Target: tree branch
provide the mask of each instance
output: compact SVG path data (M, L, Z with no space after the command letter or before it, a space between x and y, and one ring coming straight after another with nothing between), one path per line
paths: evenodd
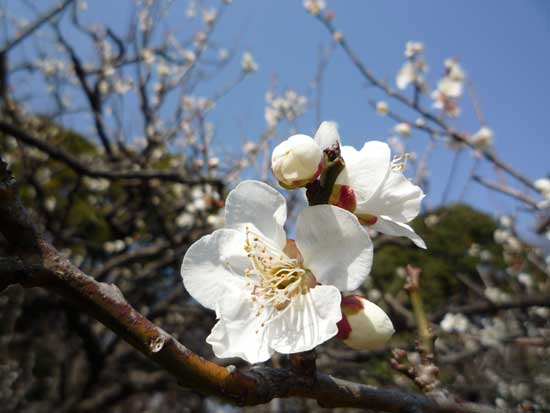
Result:
M34 136L11 124L0 120L0 131L13 137L24 144L34 147L49 155L53 159L57 160L65 164L79 174L91 177L115 180L150 180L154 179L191 185L210 184L220 187L221 180L210 178L190 179L175 171L141 170L112 170L96 169L90 166L59 147L56 147Z
M382 81L371 72L353 50L343 35L339 32L337 32L331 20L321 13L315 17L324 25L365 79L373 86L378 88L393 98L412 109L425 118L444 130L444 134L448 136L454 140L480 152L483 157L528 187L539 192L535 187L533 181L514 168L497 157L495 153L487 149L480 150L463 134L453 129L442 119L421 106L416 99L412 99L392 88L386 83Z
M505 185L489 181L477 175L473 175L472 179L482 185L490 189L504 194L521 201L526 204L533 208L538 209L537 202L529 196L523 194L515 189Z
M15 37L7 41L0 51L0 55L6 53L14 47L16 46L27 37L33 33L44 24L61 12L69 5L75 1L73 0L66 0L61 2L36 20L33 24L29 25L25 30Z

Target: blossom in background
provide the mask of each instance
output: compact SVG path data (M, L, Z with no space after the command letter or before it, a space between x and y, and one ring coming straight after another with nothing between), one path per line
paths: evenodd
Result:
M452 117L457 117L460 113L460 109L457 103L457 99L461 97L463 93L463 87L465 79L465 73L456 59L450 58L445 60L445 72L443 77L438 81L437 88L432 94L431 96L434 101L434 107L443 111L448 115Z
M306 10L313 15L316 16L323 10L325 9L326 5L324 0L304 0L303 4Z
M350 295L342 298L341 309L342 307L342 319L338 324L338 337L346 344L352 348L358 350L371 350L378 349L384 346L391 337L395 331L392 323L389 317L380 307L363 297L358 295Z
M415 56L424 52L424 44L420 42L414 41L407 41L406 46L404 54L408 59L415 57Z
M463 314L459 313L453 314L455 313L447 313L444 317L442 321L440 322L440 326L444 331L449 332L465 333L470 325L469 321Z
M485 126L483 126L472 136L471 141L474 146L479 149L484 149L492 146L493 142L494 135L491 129Z
M384 101L378 101L376 105L376 110L379 115L384 116L388 114L389 110L388 104Z
M181 269L184 284L189 293L202 305L215 311L218 321L207 339L217 357L240 357L252 363L265 361L276 351L284 354L307 351L336 335L338 331L337 324L342 318L340 309L341 295L339 290L346 291L357 289L369 274L372 262L372 243L355 216L347 211L328 205L322 205L305 208L297 219L295 241L287 240L284 228L286 217L286 202L283 196L266 184L255 181L244 181L231 191L226 201L225 218L226 227L201 238L189 248L184 258Z
M320 175L322 168L322 152L319 146L311 137L301 134L297 134L292 136L275 147L272 153L272 170L280 185L286 189L293 189L304 186L316 179Z
M270 134L273 134L278 124L284 120L289 121L293 121L297 118L305 113L307 106L307 97L300 95L294 90L288 89L281 95L277 96L271 91L266 92L266 101L265 114L264 114L267 125L270 130Z
M399 89L405 89L409 84L414 82L416 78L416 71L414 66L411 62L407 61L408 62L404 63L397 75L396 79L396 83Z
M252 54L249 52L245 52L242 57L241 64L242 71L247 74L255 72L258 70L258 65L255 61Z
M402 136L410 136L411 134L411 125L405 122L403 122L396 125L395 125L394 129L395 133L396 133Z
M375 141L365 142L360 152L350 146L341 146L341 154L346 166L336 180L329 203L351 211L359 218L360 222L379 232L394 236L405 236L409 238L419 247L426 248L425 243L407 223L418 215L421 201L425 196L421 188L411 183L403 174L403 161L399 158L392 161L390 157L390 148L386 143ZM330 147L340 140L336 124L332 122L323 122L316 133L315 139L323 149Z
M399 89L405 89L409 84L413 84L424 93L429 88L425 81L423 74L427 72L428 68L425 61L421 55L424 50L424 45L419 42L414 42L408 41L406 46L404 55L407 57L407 61L403 64L396 77L396 84Z
M539 178L541 179L537 179L534 183L535 188L546 198L550 198L550 179L548 178Z

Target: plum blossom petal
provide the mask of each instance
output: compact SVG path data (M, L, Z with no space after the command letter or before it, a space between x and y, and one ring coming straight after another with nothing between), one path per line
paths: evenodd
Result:
M403 64L396 77L396 84L399 89L405 89L408 85L412 83L416 80L417 74L415 66L413 62L408 61Z
M319 344L335 336L338 331L337 324L341 318L341 311L340 307L341 295L337 287L325 285L318 285L305 294L301 294L292 301L288 308L284 310L286 314L274 320L269 327L274 338L271 345L273 350L284 354L307 351L312 349Z
M184 285L188 292L202 305L215 311L218 300L223 297L229 287L238 285L244 288L247 280L242 276L249 265L249 260L243 248L245 237L243 233L232 229L221 229L202 237L191 246L185 255L181 268Z
M376 216L385 215L398 222L408 222L416 217L420 210L421 201L425 196L422 190L417 186L413 184L405 177L401 171L390 170L384 182L368 203L358 205L355 213L364 214L368 214Z
M220 358L239 357L251 363L267 361L273 353L266 336L268 331L262 327L263 317L256 316L256 312L250 310L253 305L251 296L246 290L230 287L232 293L224 295L224 299L219 304L220 310L220 318L205 341L212 346L215 355Z
M319 205L304 209L298 218L296 226L296 244L303 257L304 267L312 271L318 281L323 284L333 285L342 291L348 291L356 289L365 281L371 269L373 256L373 246L368 234L362 227L357 218L351 213L343 209L328 205Z
M384 216L379 216L375 224L372 225L371 228L377 231L393 236L403 236L409 238L414 244L420 248L426 249L427 247L425 243L419 235L415 233L413 229L409 225L402 223L393 221L391 218Z
M286 221L287 214L285 198L277 191L268 185L259 181L245 180L238 185L228 196L226 201L225 214L226 226L232 228L243 229L246 224L252 224L265 236L274 241L280 249L284 248L286 241L286 237L284 229L284 225Z
M319 127L314 137L315 140L318 144L322 150L329 148L336 144L340 145L340 137L338 131L336 122L330 121L323 121Z
M377 141L369 141L364 144L363 148L359 151L350 146L342 146L341 153L346 165L344 169L336 180L336 184L352 186L355 193L358 206L368 202L369 200L378 189L386 177L390 168L390 147L385 143Z

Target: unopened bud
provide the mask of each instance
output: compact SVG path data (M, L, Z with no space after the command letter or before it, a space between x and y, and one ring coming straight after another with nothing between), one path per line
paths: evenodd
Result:
M342 319L338 324L338 332L337 337L343 340L344 343L355 350L371 350L378 349L384 346L391 337L395 331L392 323L388 316L380 307L361 296L358 295L344 296L341 303L342 315Z
M411 126L407 123L403 122L396 125L395 126L394 131L398 134L402 136L410 136L411 134Z
M384 116L388 114L389 110L388 104L384 101L380 101L376 103L376 109L379 115Z
M492 145L493 141L494 134L490 128L484 126L476 133L472 137L472 142L476 148L481 149L486 149Z
M272 169L274 174L281 186L287 189L293 189L305 186L316 179L320 175L322 168L322 151L318 144L310 137L306 135L299 134L292 136L274 148L272 155Z

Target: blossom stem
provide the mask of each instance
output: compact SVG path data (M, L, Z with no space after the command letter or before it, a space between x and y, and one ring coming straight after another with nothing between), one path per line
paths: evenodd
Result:
M310 206L319 205L328 203L334 185L338 176L343 170L345 165L343 159L338 155L335 160L330 160L327 154L325 152L324 157L325 167L318 183L315 182L307 186L306 194Z
M420 291L420 277L421 269L408 264L407 269L408 278L405 287L409 294L410 299L421 345L426 354L433 354L433 338L430 331L429 322L424 307Z

